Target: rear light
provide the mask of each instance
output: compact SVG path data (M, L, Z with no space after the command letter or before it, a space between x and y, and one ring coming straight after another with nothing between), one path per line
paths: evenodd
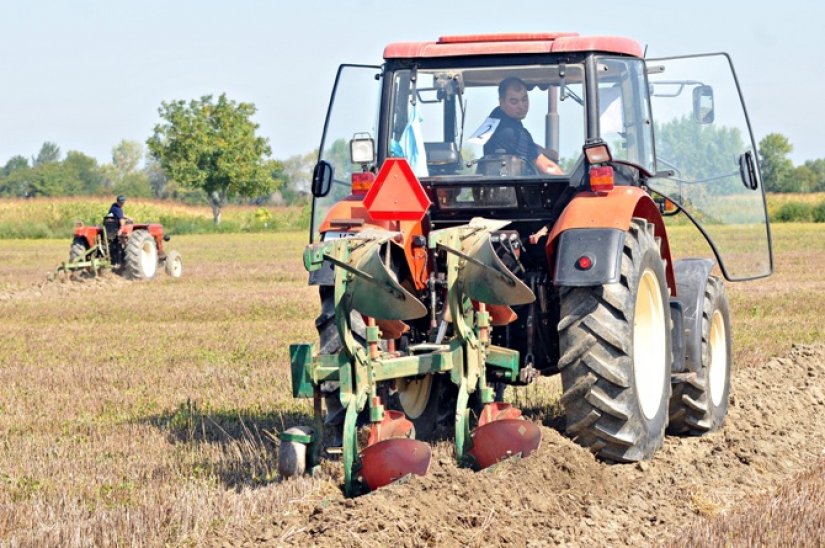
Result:
M608 166L604 166L600 167L591 167L589 172L590 186L592 191L597 192L604 192L612 190L614 187L614 172L612 167Z
M587 255L583 255L577 260L576 265L579 270L589 270L593 266L593 262L591 258Z
M359 172L355 173L352 173L351 180L351 190L352 194L366 194L370 189L375 179L375 175L371 172Z

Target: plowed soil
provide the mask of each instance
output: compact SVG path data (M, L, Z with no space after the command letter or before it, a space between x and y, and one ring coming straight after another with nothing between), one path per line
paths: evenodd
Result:
M721 430L702 437L667 437L664 447L652 461L629 465L610 465L602 463L554 429L543 425L543 441L539 451L527 459L507 461L480 473L458 468L453 462L450 444L437 445L429 475L416 477L349 501L338 492L341 479L337 463L327 463L320 479L298 481L316 482L313 496L297 498L284 515L273 516L267 526L224 540L232 544L262 543L273 544L364 546L474 545L478 546L567 544L582 545L637 545L671 541L679 544L679 531L748 503L751 498L770 491L825 458L825 345L794 346L787 356L735 371L728 421ZM287 481L279 487L290 489Z

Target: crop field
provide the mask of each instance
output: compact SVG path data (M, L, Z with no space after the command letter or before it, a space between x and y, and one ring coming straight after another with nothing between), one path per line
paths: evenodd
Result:
M174 280L162 274L151 282L128 282L112 274L83 282L47 281L47 273L68 256L69 239L0 240L0 545L199 545L251 543L317 545L478 545L579 543L589 545L636 545L671 540L675 544L770 544L769 539L815 540L824 531L825 407L825 224L774 224L775 275L756 282L727 285L733 317L735 374L730 419L723 430L701 438L669 437L657 458L647 464L606 466L558 432L557 387L553 378L511 395L543 425L544 443L536 455L476 474L455 467L447 442L436 445L432 473L347 501L341 491L340 462L325 461L318 476L280 483L276 473L277 431L310 420L311 403L291 398L288 345L316 339L317 290L308 286L300 258L306 232L185 235L173 237L169 245L183 254L184 276ZM677 256L708 253L690 226L674 227L671 240Z

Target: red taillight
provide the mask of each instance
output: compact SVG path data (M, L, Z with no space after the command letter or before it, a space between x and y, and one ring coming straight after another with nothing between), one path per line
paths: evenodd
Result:
M591 190L595 192L603 192L612 190L614 187L614 172L612 167L608 166L604 166L600 167L591 167L589 172L590 184Z
M371 172L357 172L351 174L351 190L352 194L366 194L370 189L375 179L375 175Z
M583 255L578 260L576 264L580 270L588 270L592 267L593 263L592 259L589 256Z

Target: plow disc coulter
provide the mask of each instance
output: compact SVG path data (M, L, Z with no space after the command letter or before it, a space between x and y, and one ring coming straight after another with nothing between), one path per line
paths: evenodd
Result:
M351 496L381 487L409 474L425 475L429 467L432 452L428 444L414 439L414 426L401 411L387 409L382 394L398 380L438 374L447 375L458 391L455 400L455 455L459 465L482 469L513 455L527 456L538 448L542 437L537 426L521 417L520 410L494 400L494 391L487 381L489 368L499 369L499 377L516 378L519 368L518 352L491 344L488 304L510 306L530 303L535 299L531 290L503 265L491 246L490 234L508 223L475 219L469 224L431 232L428 243L435 256L446 257L446 305L451 322L451 334L438 342L409 345L404 351L384 348L376 320L395 321L412 320L426 315L428 310L420 300L399 284L386 261L388 247L399 234L372 228L354 236L308 246L303 257L308 271L320 269L325 259L334 265L335 316L342 349L339 353L322 355L314 351L314 345L298 344L291 347L294 396L315 398L316 420L311 439L282 434L282 445L308 442L309 467L317 463L323 431L320 413L321 383L331 381L340 384L340 401L345 409L343 432L343 461L346 493ZM354 310L366 316L366 331L363 344L354 335L350 312ZM475 431L471 432L469 397L476 392L483 407ZM357 426L359 415L368 412L369 432L365 447L358 448ZM281 464L287 476L306 468L300 463L288 470L294 450L281 451Z

